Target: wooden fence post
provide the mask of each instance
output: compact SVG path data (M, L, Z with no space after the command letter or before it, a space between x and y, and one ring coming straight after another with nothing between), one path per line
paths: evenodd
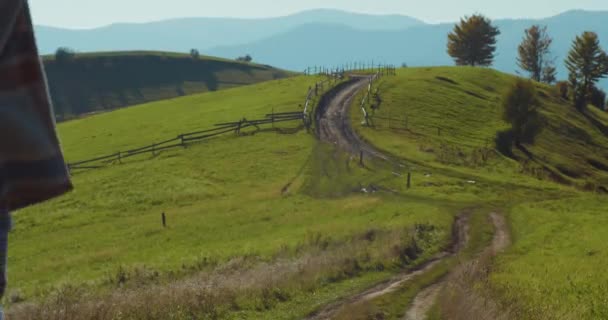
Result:
M363 151L360 151L360 157L359 161L360 160L359 162L361 167L364 167L363 155L364 155Z
M121 153L120 150L117 154L119 163L123 164L122 163L121 158Z
M411 172L408 172L407 181L407 189L410 189L411 185Z

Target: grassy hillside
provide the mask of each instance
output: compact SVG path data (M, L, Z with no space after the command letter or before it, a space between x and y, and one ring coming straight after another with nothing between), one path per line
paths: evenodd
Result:
M62 302L86 300L88 296L72 287L102 295L94 305L113 303L109 310L136 313L135 319L143 317L141 312L158 312L154 318L190 319L179 312L186 310L209 316L200 299L214 306L212 311L224 317L274 319L300 318L321 304L388 277L397 270L415 265L442 248L449 237L453 216L464 204L456 202L413 198L405 202L400 196L382 192L367 194L360 189L378 179L378 174L357 167L356 162L319 143L301 127L298 132L289 134L271 131L238 137L230 134L179 150L167 151L155 157L147 155L102 169L74 174L75 191L67 196L17 213L10 251L11 291L31 302L38 298L50 300L50 308L63 308ZM243 87L150 103L60 124L58 130L68 160L87 158L103 153L146 144L156 139L230 120L261 117L267 113L300 110L307 90L317 79L313 77L296 77ZM180 278L196 291L189 296L191 289L178 290ZM21 319L39 319L24 311L14 317ZM168 228L161 227L161 211L167 214ZM299 128L301 123L284 123L285 128ZM115 299L106 292L129 296ZM322 192L324 190L344 190L340 193ZM393 180L396 190L403 183ZM238 278L240 274L250 275L245 280ZM74 309L80 314L87 314L83 309Z
M494 138L497 132L509 127L501 119L501 102L503 95L515 79L511 76L487 69L475 68L414 68L400 70L396 77L387 77L377 83L381 103L373 118L373 128L362 126L359 105L353 105L352 116L356 129L365 139L396 156L409 162L416 186L412 193L424 193L418 189L434 190L444 195L454 195L460 198L481 194L484 200L476 203L490 202L509 216L513 235L514 245L495 262L487 287L514 319L601 319L608 315L605 301L608 291L604 269L608 256L601 244L607 241L608 228L604 222L607 199L604 194L608 181L608 137L604 128L608 123L606 113L592 109L585 115L577 111L566 101L560 99L551 87L539 84L537 88L542 104L541 113L547 124L534 145L525 145L530 155L516 149L512 159L495 152ZM464 188L468 181L478 187L468 191L457 188L454 179L461 179L460 188Z
M210 57L201 57L196 60L188 55L176 53L135 51L130 52L83 53L66 62L57 62L53 56L47 56L43 58L56 113L59 119L66 119L83 114L108 110L155 100L167 99L190 94L223 89L287 77L290 73L267 66L245 63Z

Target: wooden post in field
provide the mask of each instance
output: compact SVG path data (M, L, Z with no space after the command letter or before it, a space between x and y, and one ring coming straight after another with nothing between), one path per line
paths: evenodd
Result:
M363 156L364 153L362 152L364 151L360 151L360 159L359 163L360 161L360 166L363 167L364 167Z
M411 187L411 172L408 172L407 181L407 189L410 189Z
M166 228L167 225L166 220L166 216L165 212L162 212L161 216L161 220L163 228Z
M117 154L119 163L121 163L122 165L121 156L121 152L118 152Z

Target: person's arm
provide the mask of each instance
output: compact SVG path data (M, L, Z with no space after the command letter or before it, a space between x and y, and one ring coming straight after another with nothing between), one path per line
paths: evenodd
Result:
M0 202L0 207L13 211L53 198L71 190L72 186L55 130L55 119L44 72L34 37L34 31L28 4L26 0L0 0L0 138Z
M10 36L17 18L19 11L20 13L24 2L24 0L1 0L0 3L0 52L3 52L6 44Z

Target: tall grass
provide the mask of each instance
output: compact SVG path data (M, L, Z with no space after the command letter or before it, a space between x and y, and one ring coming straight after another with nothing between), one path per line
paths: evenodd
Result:
M319 287L327 283L338 282L355 277L362 273L402 267L415 262L425 251L437 244L436 229L431 227L409 229L370 230L341 241L322 235L311 235L305 243L297 247L294 252L283 252L270 261L261 261L254 257L236 259L207 271L201 271L182 279L158 281L129 283L129 276L120 269L116 289L100 294L82 287L66 286L54 292L46 299L40 302L20 304L10 309L9 317L26 320L43 320L176 319L221 319L233 312L250 309L258 311L270 310L278 304L289 301L293 295L303 292L311 294Z

